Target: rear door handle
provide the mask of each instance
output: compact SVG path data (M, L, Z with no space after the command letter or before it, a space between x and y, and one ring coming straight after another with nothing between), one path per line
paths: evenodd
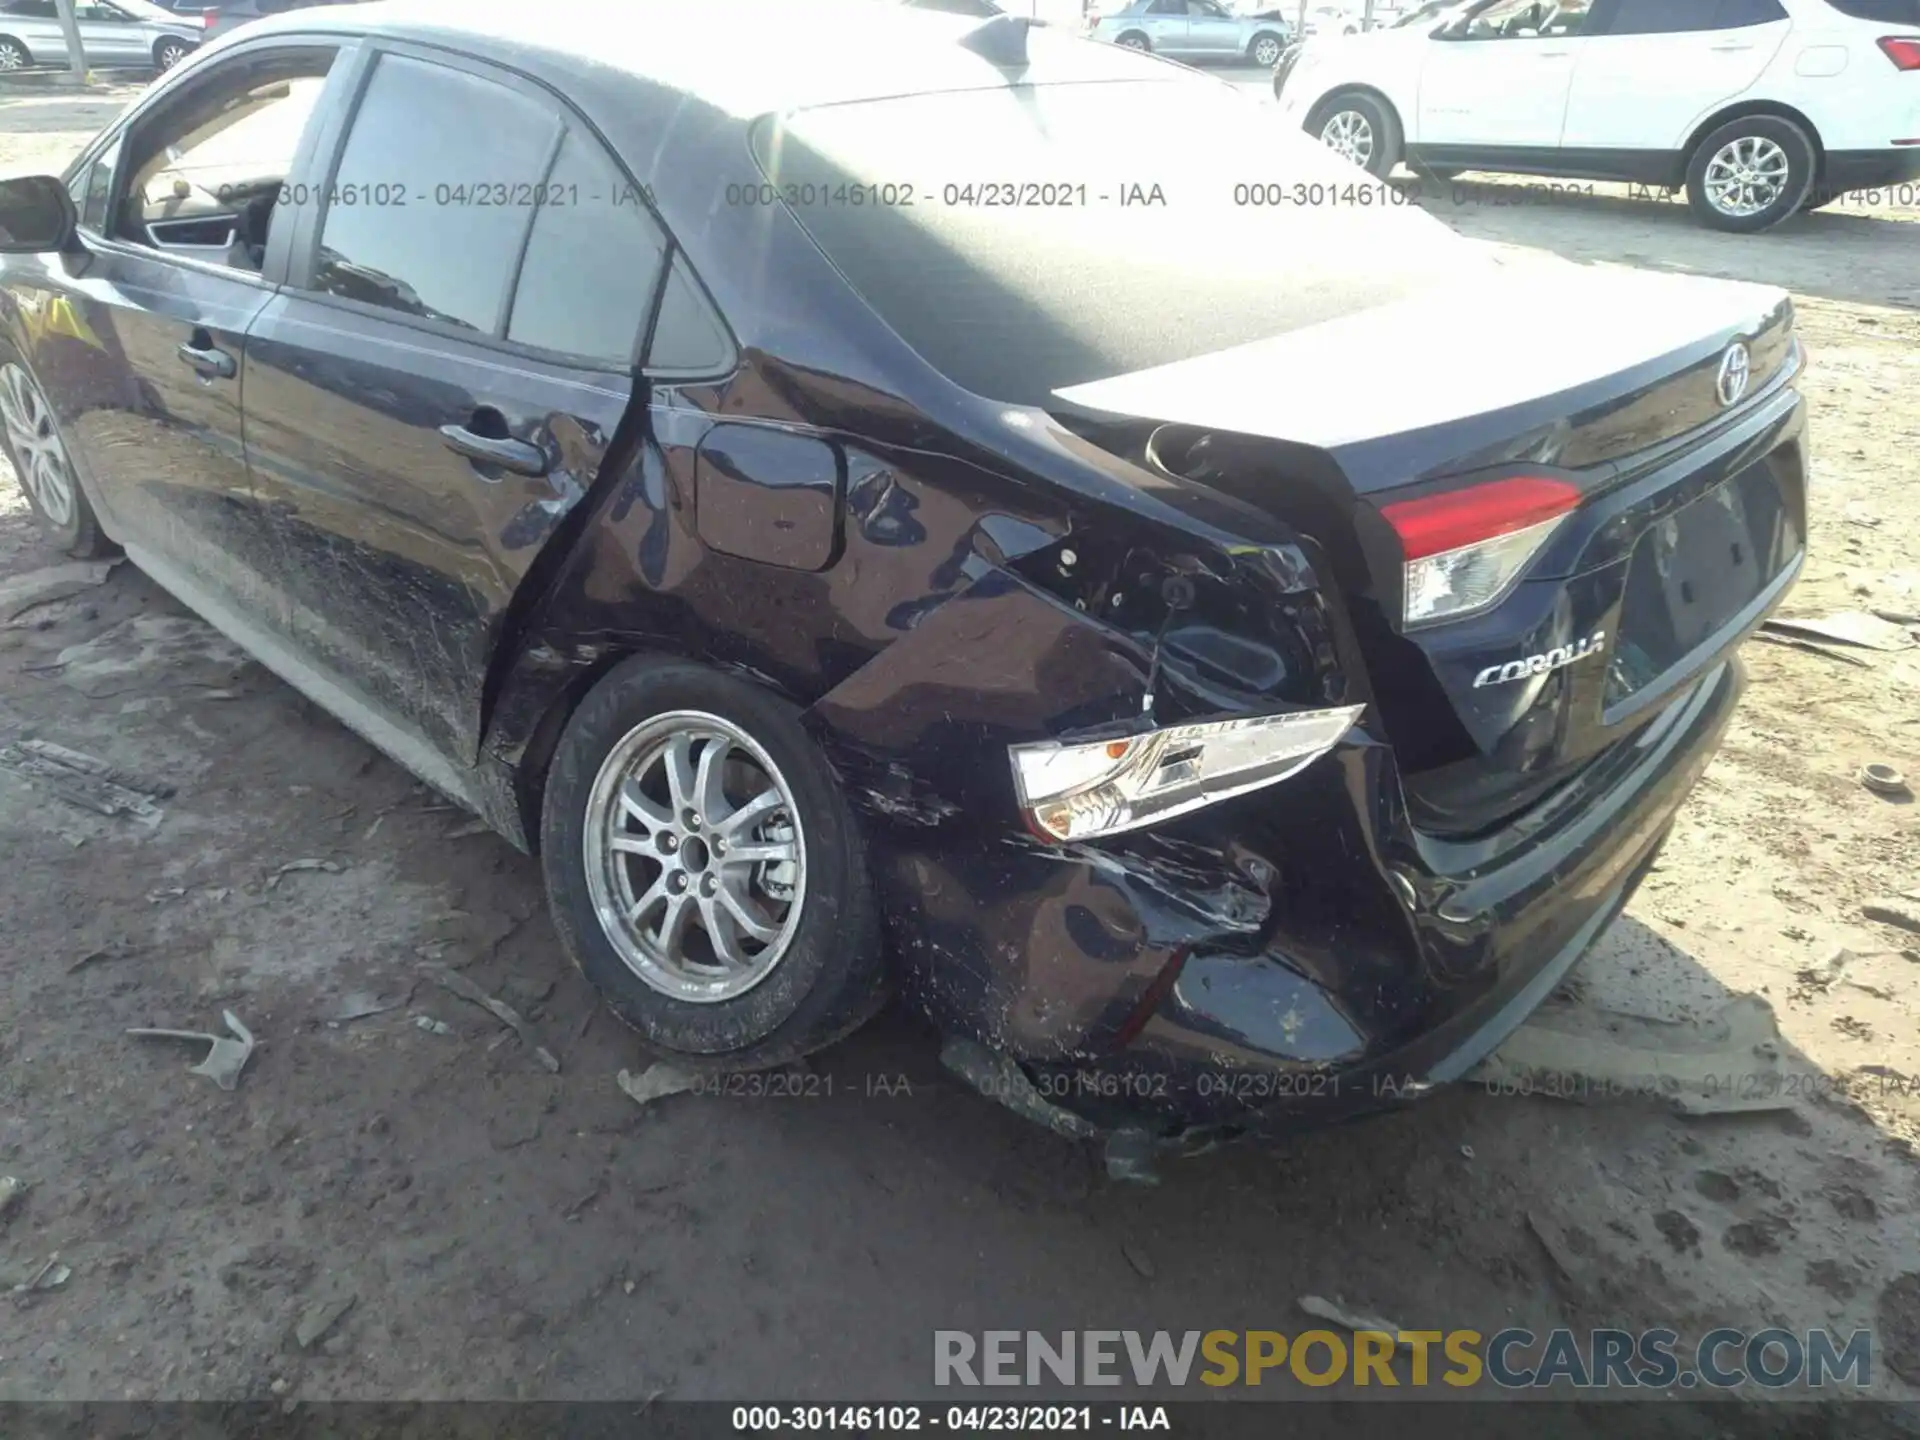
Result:
M1751 52L1755 47L1752 42L1746 43L1735 43L1716 45L1710 48L1715 52L1722 53Z
M1565 58L1569 52L1562 50L1556 51L1540 51L1536 52L1538 58L1547 59L1552 59Z
M181 345L177 352L178 358L204 378L233 379L237 372L236 361L231 354L214 346L210 337L204 330L196 330L188 342Z
M439 430L447 447L473 460L525 476L544 476L552 469L552 463L546 451L530 442L509 438L492 438L478 434L464 426L446 425Z

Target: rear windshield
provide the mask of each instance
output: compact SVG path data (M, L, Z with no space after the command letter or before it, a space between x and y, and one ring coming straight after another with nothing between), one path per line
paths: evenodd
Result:
M756 157L770 184L852 286L909 345L955 382L987 398L1053 409L1053 391L1246 343L1399 298L1458 261L1465 243L1372 177L1336 158L1259 102L1211 79L1011 87L909 96L814 109L762 120L753 133Z
M1920 0L1827 0L1832 7L1850 17L1886 24L1920 27Z

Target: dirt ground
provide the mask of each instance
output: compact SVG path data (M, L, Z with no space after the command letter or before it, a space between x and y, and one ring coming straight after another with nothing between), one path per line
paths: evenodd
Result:
M1647 887L1555 1002L1559 1010L1706 1026L1729 996L1757 995L1778 1019L1780 1059L1808 1078L1783 1111L1689 1119L1647 1102L1571 1103L1464 1088L1392 1119L1175 1164L1156 1189L1109 1182L1097 1158L979 1098L941 1071L931 1037L891 1015L815 1062L832 1093L764 1100L686 1094L639 1108L613 1082L644 1058L557 952L535 868L232 649L126 564L100 585L0 624L0 744L37 736L172 790L157 822L91 815L0 768L0 1170L31 1187L0 1222L0 1272L28 1279L57 1254L67 1282L0 1303L0 1398L894 1398L929 1394L934 1329L1299 1328L1296 1296L1328 1294L1411 1327L1875 1327L1876 1394L1915 1399L1920 1363L1920 934L1865 917L1869 904L1920 912L1920 809L1862 788L1860 766L1888 762L1920 781L1920 651L1823 653L1752 643L1752 684L1734 730ZM1544 198L1473 181L1429 191L1430 208L1472 236L1585 260L1694 270L1786 285L1800 302L1815 436L1812 559L1788 613L1920 606L1920 212L1847 208L1746 240L1699 231L1681 208L1604 196ZM53 167L127 99L0 90L0 168ZM124 1037L128 1026L212 1027L234 1010L262 1042L233 1094L187 1072L188 1048ZM521 1009L562 1066L550 1075L491 1017L425 976L437 961ZM0 581L55 563L9 483L0 506ZM307 1349L294 1329L353 1302ZM342 1021L373 997L395 1008Z

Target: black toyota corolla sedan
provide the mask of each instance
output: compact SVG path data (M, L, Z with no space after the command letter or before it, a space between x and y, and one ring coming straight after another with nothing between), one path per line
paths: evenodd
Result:
M1349 1115L1459 1078L1530 1013L1628 900L1721 737L1743 682L1734 652L1799 573L1806 501L1800 351L1785 295L1747 285L1506 261L1464 241L1214 78L1048 29L876 4L758 0L487 8L401 1L291 12L212 43L159 81L62 174L0 186L0 408L12 464L46 530L75 555L113 547L287 680L542 861L561 942L655 1052L695 1067L765 1069L827 1045L900 993L985 1088L1067 1128L1177 1141Z

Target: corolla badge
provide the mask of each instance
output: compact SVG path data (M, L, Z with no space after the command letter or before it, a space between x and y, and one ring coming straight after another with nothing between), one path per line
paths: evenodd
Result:
M1744 396L1751 380L1751 354L1745 342L1735 342L1723 353L1717 377L1717 395L1723 407L1735 406Z
M1542 676L1567 667L1601 653L1605 648L1608 637L1606 631L1599 631L1582 641L1504 664L1487 667L1476 676L1474 689L1512 683L1531 677Z

